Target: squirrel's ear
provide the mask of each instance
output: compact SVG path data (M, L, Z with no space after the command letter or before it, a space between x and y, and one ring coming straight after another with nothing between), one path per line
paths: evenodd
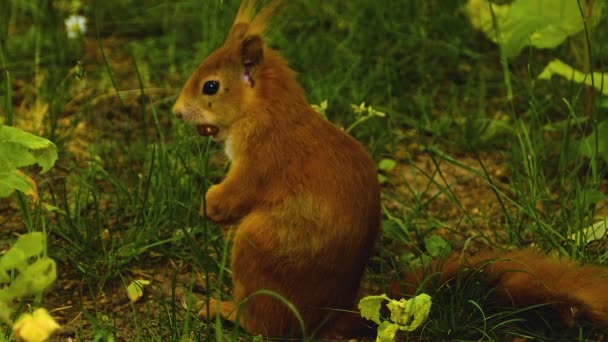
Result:
M263 59L264 50L262 39L257 35L253 35L245 38L242 43L241 48L241 56L242 62L244 69L245 74L244 75L246 81L253 87L255 82L256 74L257 70Z

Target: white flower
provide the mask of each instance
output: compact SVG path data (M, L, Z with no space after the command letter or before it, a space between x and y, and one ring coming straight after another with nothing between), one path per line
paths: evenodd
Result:
M74 39L86 33L86 28L87 18L79 15L72 15L65 20L65 24L67 33L69 39Z

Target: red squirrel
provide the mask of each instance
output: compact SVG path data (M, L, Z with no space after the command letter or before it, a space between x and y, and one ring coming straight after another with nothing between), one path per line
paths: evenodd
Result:
M225 151L231 161L231 166L223 182L208 189L205 200L207 218L219 224L237 224L232 240L231 265L233 285L233 302L221 302L220 315L233 320L237 317L236 305L260 289L272 290L290 301L298 310L304 321L307 335L316 330L325 331L340 318L340 310L351 310L367 262L378 236L380 220L380 192L375 164L361 144L312 109L293 71L279 53L265 45L263 34L271 14L278 2L271 2L254 17L255 1L244 0L225 43L204 60L187 82L173 109L175 114L189 124L197 126L199 132L225 144ZM301 333L298 321L285 304L270 295L255 295L240 306L239 325L250 333L277 336ZM210 315L214 317L216 305L212 303Z
M231 268L234 287L232 302L213 302L208 306L211 318L219 313L223 318L235 321L249 333L270 336L283 336L296 334L351 335L360 328L355 315L343 311L352 310L364 269L378 238L381 215L379 186L375 164L361 144L311 109L304 92L286 61L278 52L266 45L264 34L279 1L273 1L256 14L256 0L244 0L224 44L208 56L188 79L173 109L176 116L197 127L199 133L224 143L225 151L232 165L222 182L209 188L205 197L207 219L219 224L236 226L232 234ZM525 251L501 255L515 261L497 261L487 267L490 283L503 289L502 293L520 305L556 300L565 301L588 319L608 326L608 288L605 269L598 266L579 266L569 261L561 261ZM471 260L462 262L453 258L442 264L435 264L435 270L444 271L441 279L446 280L463 266L474 266L502 254L483 253ZM301 331L299 321L285 303L266 293L255 295L260 289L273 291L292 303L302 317L306 331ZM421 272L414 272L404 277L406 283L422 284ZM205 308L199 315L208 315Z

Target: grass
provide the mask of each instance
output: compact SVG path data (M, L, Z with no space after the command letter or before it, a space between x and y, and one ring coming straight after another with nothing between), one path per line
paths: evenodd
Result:
M114 334L118 339L149 341L209 340L238 334L226 326L204 323L172 305L176 298L149 295L133 306L119 300L131 279L161 277L173 285L185 274L189 284L202 275L209 293L224 293L230 282L225 260L227 248L219 228L199 218L199 207L207 187L219 181L225 171L218 145L199 137L173 117L169 110L187 76L205 56L222 42L238 5L235 1L59 1L4 1L0 6L1 121L52 139L60 148L60 159L51 173L37 181L44 202L52 207L15 209L16 198L1 202L2 226L11 233L47 229L50 255L59 261L61 273L58 286L46 295L42 303L50 309L70 306L63 317L77 338L105 341ZM387 114L386 118L373 118L355 127L350 133L363 142L376 160L396 160L397 167L383 171L385 220L379 252L369 264L370 279L383 279L405 268L404 261L430 255L423 239L437 234L451 241L453 250L488 245L506 247L531 245L588 262L607 263L606 247L589 248L585 229L605 216L606 161L598 156L584 157L578 147L582 138L591 135L608 115L600 97L575 84L556 78L542 83L534 78L554 56L575 63L582 50L573 41L551 50L526 49L506 66L514 98L508 101L499 49L473 29L460 10L463 1L403 0L384 3L360 0L332 4L319 0L293 0L285 9L272 34L272 42L298 72L312 104L328 100L328 118L345 128L359 119L350 106L364 102ZM490 292L471 279L434 295L434 311L423 331L403 338L433 340L501 340L510 335L545 340L597 340L608 332L586 324L574 329L562 329L548 310L515 310L496 306ZM597 70L606 65L608 53L604 48L608 25L605 18L590 34L591 66ZM78 40L66 38L62 20L75 11L88 18L87 33ZM7 245L15 238L10 234L3 234Z

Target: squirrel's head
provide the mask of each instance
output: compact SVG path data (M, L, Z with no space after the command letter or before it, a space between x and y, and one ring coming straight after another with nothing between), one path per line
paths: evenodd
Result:
M189 78L173 108L174 114L189 124L196 126L200 134L207 136L211 135L216 140L225 140L234 124L246 116L246 109L253 97L260 70L263 66L265 45L263 41L263 34L267 25L270 15L277 6L280 1L274 1L265 7L252 19L256 0L244 0L239 9L236 19L224 44L206 58Z

